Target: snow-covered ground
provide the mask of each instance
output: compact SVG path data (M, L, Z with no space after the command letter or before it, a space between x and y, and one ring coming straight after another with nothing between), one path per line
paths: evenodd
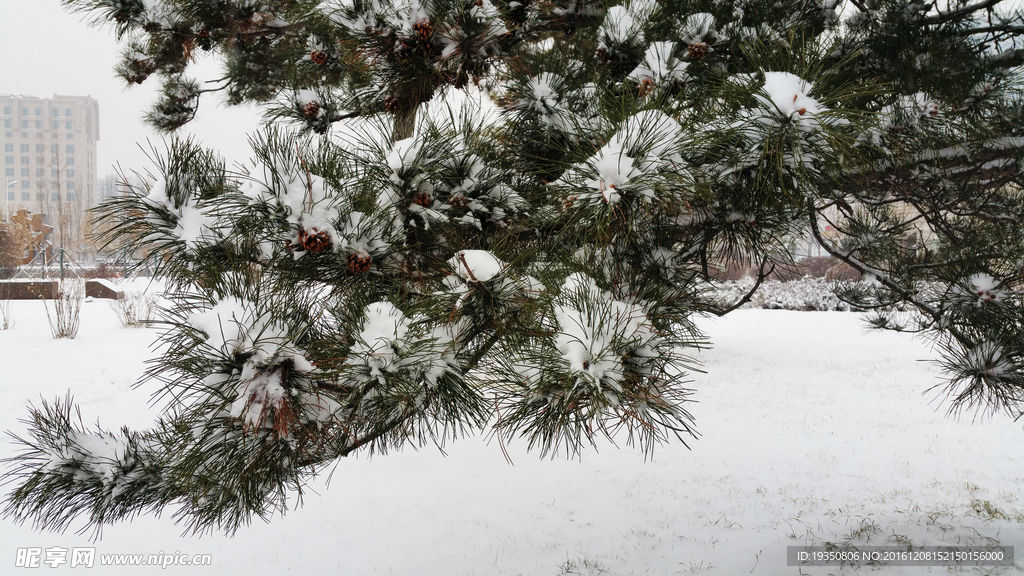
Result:
M107 527L98 543L77 534L40 533L6 520L0 522L0 573L160 573L156 566L100 566L101 554L211 554L212 566L169 566L166 573L236 575L295 573L307 574L485 575L796 574L802 569L786 566L786 546L852 541L856 544L969 545L997 542L1017 548L1015 568L964 569L965 573L1020 573L1024 554L1024 423L1003 416L951 419L926 390L940 381L930 350L923 343L892 333L866 333L858 314L741 309L726 318L700 321L715 347L699 355L708 373L692 375L696 403L689 407L703 436L688 449L680 444L661 446L650 461L632 448L607 446L585 452L580 461L541 460L520 442L507 447L514 465L508 464L499 444L472 437L437 449L410 450L381 457L344 459L304 495L303 505L269 524L252 525L232 537L183 535L168 514ZM52 340L41 302L11 302L14 328L0 333L0 428L24 435L25 403L72 394L81 405L83 419L110 428L147 426L157 412L148 402L151 389L132 389L156 332L122 327L105 300L85 302L76 340ZM95 567L16 568L18 548L95 547ZM802 574L879 573L887 575L948 573L949 568L889 567L872 568L804 567ZM0 458L13 455L14 445L0 444Z

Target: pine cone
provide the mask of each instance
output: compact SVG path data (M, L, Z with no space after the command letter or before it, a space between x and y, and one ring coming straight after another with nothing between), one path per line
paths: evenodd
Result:
M372 262L370 255L362 255L355 253L347 255L347 266L349 270L356 274L364 273L370 269Z
M301 108L306 118L312 120L317 118L320 110L320 104L315 101L310 101Z
M321 231L316 228L313 228L308 232L300 228L299 235L300 245L304 250L315 253L320 252L328 248L331 243L329 235L325 231Z
M318 65L322 65L326 63L328 59L327 53L321 50L314 50L311 54L311 58L312 62Z
M413 24L413 30L417 32L418 36L421 41L426 42L430 40L434 33L434 28L429 20L420 20Z
M387 112L393 114L398 114L400 111L400 104L398 99L393 96L388 96L384 98L383 104L384 108Z
M639 87L639 97L643 98L653 91L656 85L651 79L645 78L641 80Z
M432 205L433 200L430 194L424 192L420 192L415 195L413 199L414 203L424 207L428 207Z
M692 42L687 47L687 51L690 58L694 60L702 59L707 54L707 43L703 42Z

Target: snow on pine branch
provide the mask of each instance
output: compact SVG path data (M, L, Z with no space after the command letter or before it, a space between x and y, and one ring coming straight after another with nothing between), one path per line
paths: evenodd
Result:
M678 123L661 111L649 110L637 113L624 121L601 149L584 163L573 166L561 178L550 185L560 190L574 202L578 200L585 205L616 204L625 197L637 198L649 203L658 200L658 194L667 193L662 184L687 178L679 150L682 145L682 131Z
M393 304L385 300L367 305L364 309L343 373L344 377L350 379L361 389L372 385L386 388L404 382L431 388L437 387L442 376L448 373L458 376L460 369L455 356L466 326L460 322L450 324L438 323L417 316L409 317ZM371 389L371 396L382 393Z
M648 319L648 313L643 303L628 303L613 298L610 294L599 289L594 280L581 273L575 273L566 278L553 309L558 328L555 338L555 345L571 373L601 394L607 390L622 394L626 369L643 372L650 359L659 356L662 340Z

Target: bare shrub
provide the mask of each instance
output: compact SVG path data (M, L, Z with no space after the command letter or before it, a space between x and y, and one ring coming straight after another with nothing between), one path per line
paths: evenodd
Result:
M10 298L2 295L0 295L0 329L5 330L12 328L15 325L10 311L11 302Z
M157 296L148 294L144 291L132 291L124 294L123 298L109 302L111 307L117 315L119 320L123 327L140 327L148 325L153 319L157 301Z
M113 264L104 262L99 264L96 268L86 271L85 276L86 278L93 279L102 278L104 279L121 278L121 269Z
M862 280L862 274L851 266L835 259L834 263L826 272L825 278L830 281L837 281L858 282Z
M49 306L44 299L44 303L49 324L53 338L65 338L74 339L77 335L79 326L81 305L85 295L85 282L81 279L68 279L61 282L59 295L53 302L54 311L52 315Z

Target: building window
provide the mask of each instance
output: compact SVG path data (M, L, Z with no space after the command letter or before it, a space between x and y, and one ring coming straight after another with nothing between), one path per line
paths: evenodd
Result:
M51 138L53 139L57 139L58 136L56 132L52 132L54 133L51 133Z
M53 177L55 178L59 176L59 170L54 168L52 169L51 170L51 177Z
M25 178L29 177L30 174L28 173L30 172L28 168L22 168L21 171L21 176Z
M60 196L58 192L54 192L52 193L51 194L51 201L58 202L60 201Z
M5 176L12 177L10 176L14 176L14 169L12 168L5 168Z
M13 144L9 143L7 144L5 144L5 152L13 152Z
M36 160L36 165L43 165L43 158L41 157L37 157Z
M67 161L65 165L70 166L74 165L74 158L72 157L67 157Z
M27 156L22 156L20 160L21 164L25 165L29 164L29 157Z
M23 129L27 129L29 126L29 121L27 120L22 120L21 125L21 126Z
M44 173L44 170L41 168L37 168L35 172L37 177L43 177Z
M30 193L28 192L22 192L21 195L21 200L24 201L29 201L31 197Z
M53 117L59 117L60 112L59 109L55 108L53 108L51 112Z
M41 192L37 192L36 196L36 200L40 202L42 202L44 199L44 194Z
M44 152L44 145L40 144L36 144L35 149L36 153L40 154Z
M7 198L9 201L13 201L15 198L15 193L13 192L8 192L7 194Z
M11 107L8 106L3 108L4 115L9 116L11 115Z
M50 152L54 154L56 154L57 153L59 149L58 145L54 144L51 144L50 147Z
M57 121L53 121L52 124L52 129L54 129L55 130L60 128L60 123Z
M28 189L30 186L30 182L27 180L22 180L21 183L21 188L24 189Z
M66 172L66 177L70 178L73 177L74 177L74 169L67 169Z
M43 122L39 120L35 121L35 128L38 129L42 129L43 125Z
M20 149L21 152L25 153L29 152L29 145L27 144L21 144Z
M69 108L65 110L65 116L68 117L73 117L73 109Z
M72 127L73 123L69 121L65 123L65 129L68 130L72 130Z
M67 145L65 148L66 153L71 154L73 154L75 150L74 149L74 145Z
M24 116L28 116L28 108L24 108L24 106L21 110L21 115Z
M76 183L72 181L67 183L67 189L70 190L75 190L76 188Z
M35 116L42 116L42 108L37 107L36 109L35 107Z
M12 121L9 119L5 119L4 122L4 127L7 128L11 128L12 126Z
M5 137L8 138L13 138L13 133L9 131L8 130L5 134Z
M70 132L69 131L66 135L67 139L74 139L74 134Z
M41 132L37 132L35 137L38 139L42 139L43 137L43 133Z
M76 198L76 197L75 193L69 192L66 195L68 201L70 202L74 202Z
M12 156L5 156L5 164L14 164L14 157Z
M21 138L28 138L28 133L26 132L21 132Z

